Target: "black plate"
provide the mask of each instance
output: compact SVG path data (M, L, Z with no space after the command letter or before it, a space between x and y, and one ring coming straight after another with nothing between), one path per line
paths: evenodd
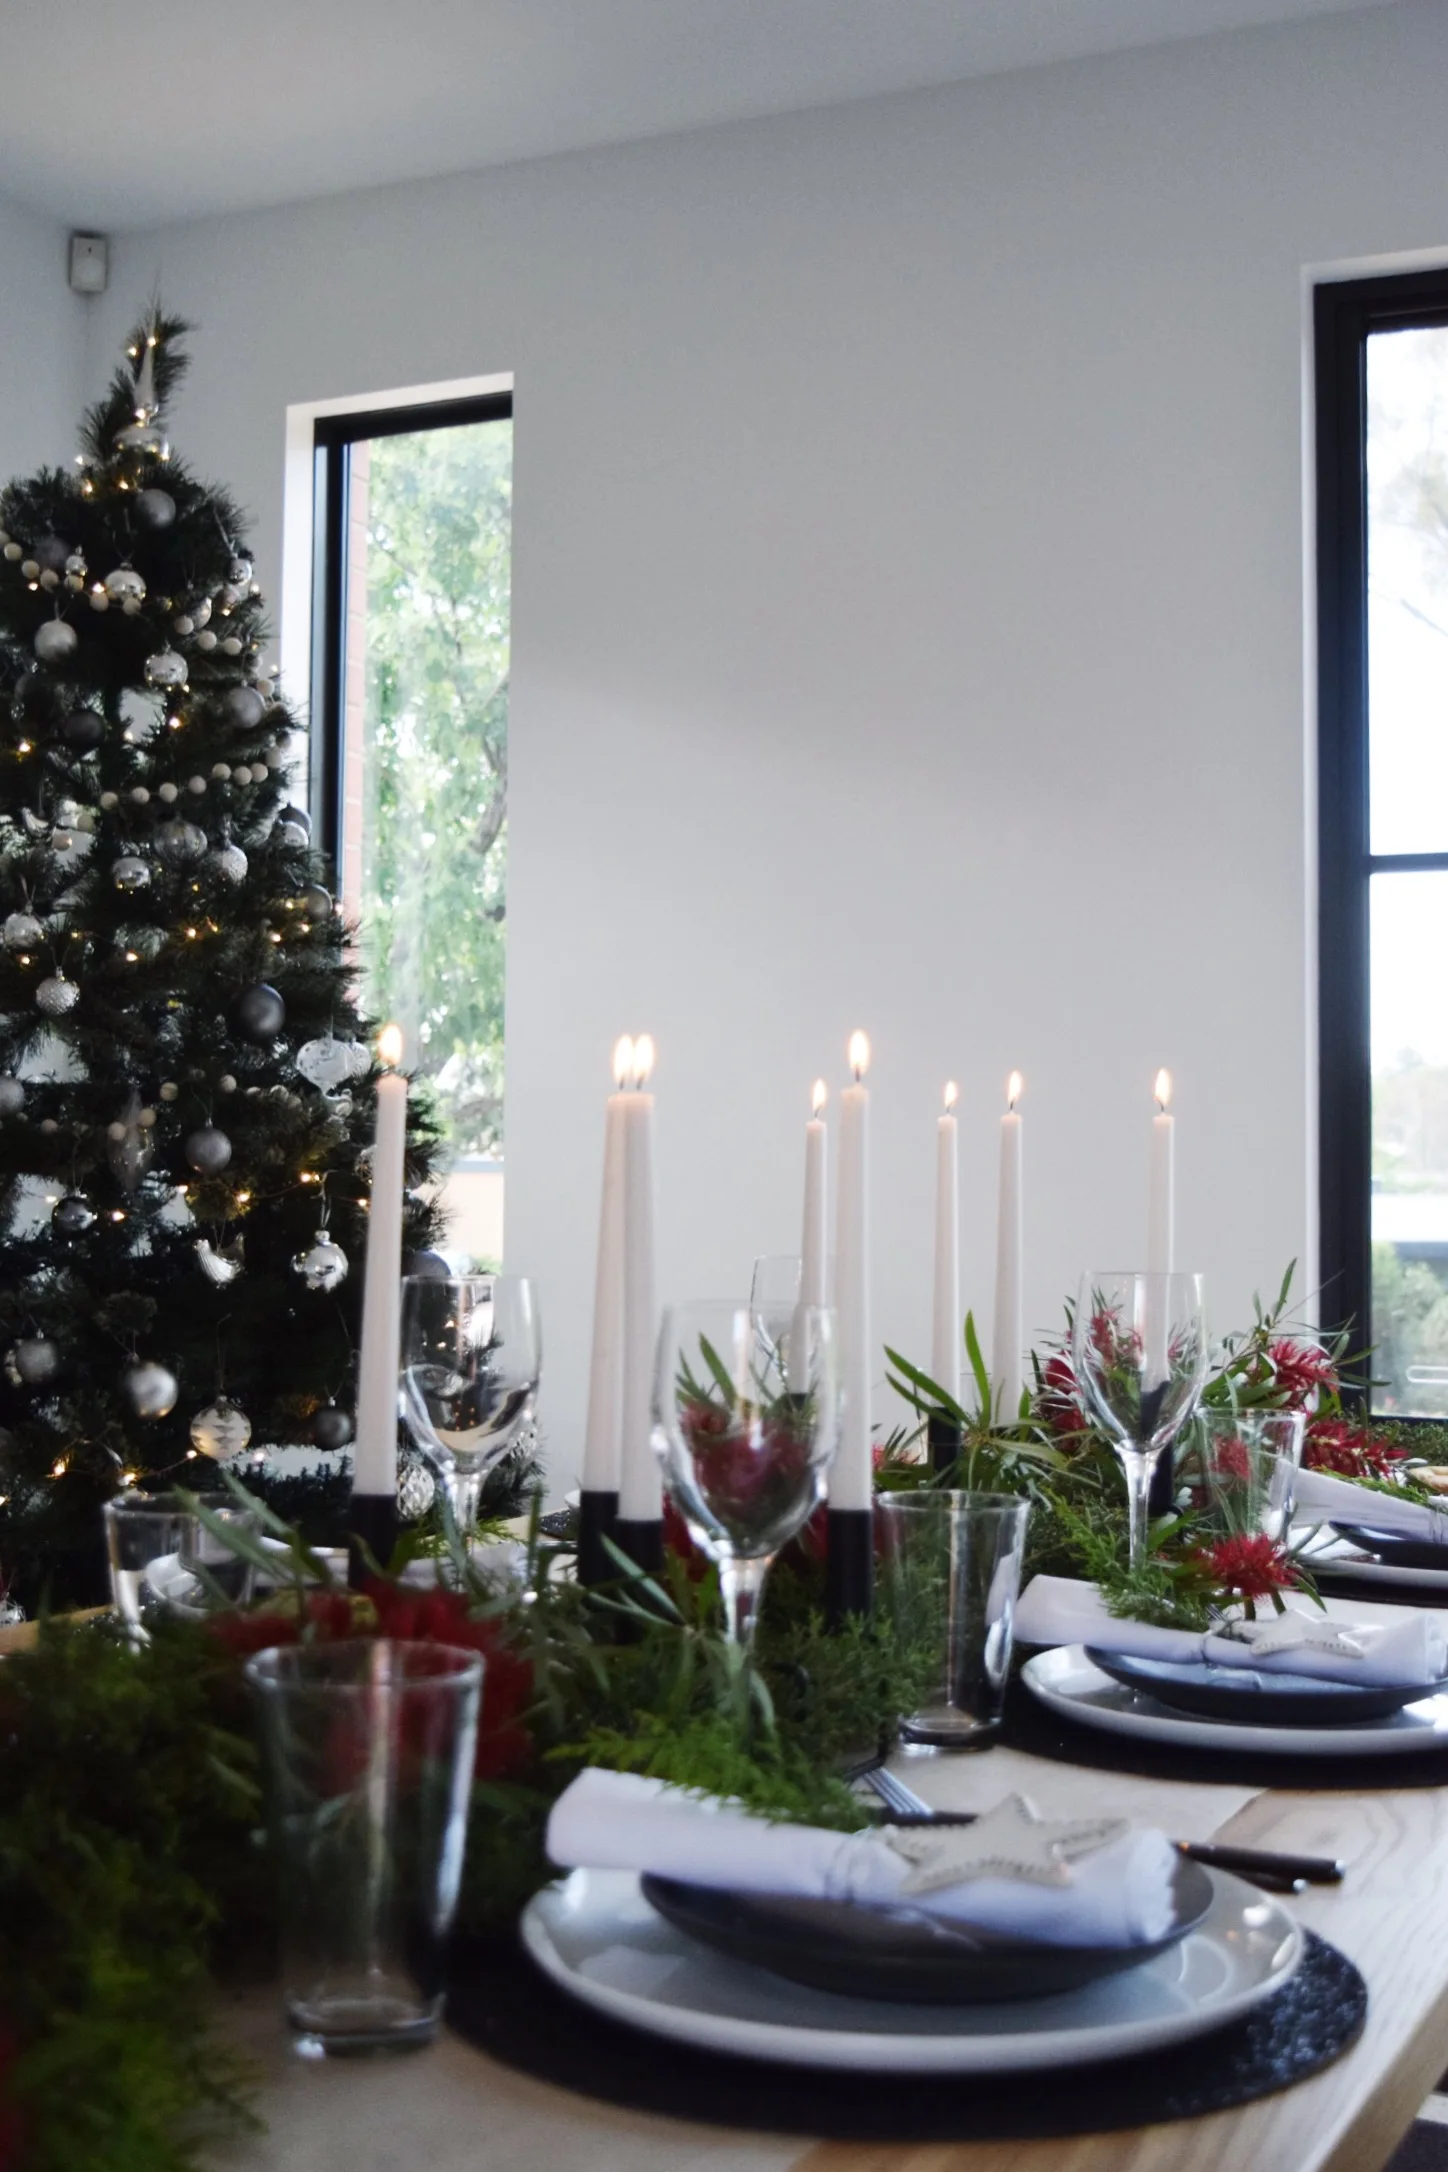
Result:
M1441 1571L1448 1570L1448 1540L1441 1542L1411 1539L1365 1526L1334 1521L1330 1527L1349 1542L1374 1555L1386 1565ZM1326 1568L1332 1565L1325 1562L1321 1565Z
M675 1928L732 1957L811 1987L846 1996L934 2004L970 2004L1044 1996L1065 1992L1147 1961L1180 1940L1202 1920L1212 1903L1212 1879L1202 1866L1182 1858L1173 1877L1174 1919L1169 1933L1155 1942L1123 1948L1054 1946L951 1925L922 1915L908 1918L843 1902L806 1900L714 1890L648 1874L640 1881L645 1897Z
M1147 1693L1158 1703L1194 1716L1250 1725L1309 1726L1351 1725L1391 1716L1404 1706L1438 1694L1447 1684L1356 1684L1317 1679L1313 1677L1218 1666L1202 1661L1175 1663L1086 1648L1089 1661L1122 1685Z

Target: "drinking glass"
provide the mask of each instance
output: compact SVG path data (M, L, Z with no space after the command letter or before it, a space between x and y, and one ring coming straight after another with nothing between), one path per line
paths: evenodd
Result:
M665 1313L659 1338L654 1394L655 1448L663 1465L666 1486L696 1543L718 1565L729 1639L742 1651L748 1651L766 1571L781 1547L804 1525L822 1494L825 1473L839 1441L840 1399L834 1316L828 1309L792 1305L763 1320L744 1299L678 1305Z
M1206 1496L1213 1524L1225 1535L1264 1534L1279 1544L1285 1541L1292 1517L1296 1474L1300 1462L1306 1420L1303 1412L1250 1408L1239 1410L1202 1406L1195 1419Z
M533 1416L541 1368L541 1339L537 1301L532 1282L523 1276L489 1275L450 1279L405 1277L402 1286L402 1409L414 1446L443 1480L459 1531L465 1535L475 1526L483 1482L488 1472L516 1443Z
M209 1493L193 1496L170 1491L150 1493L127 1489L104 1504L104 1518L113 1602L134 1642L149 1640L145 1622L169 1605L203 1606L214 1588L235 1604L245 1604L252 1594L253 1568L202 1523L196 1506L204 1508L217 1524L245 1533L256 1530L256 1512L242 1507L230 1493Z
M1073 1321L1073 1365L1091 1417L1108 1434L1124 1468L1128 1492L1130 1561L1136 1565L1145 1553L1151 1475L1163 1450L1170 1448L1197 1407L1207 1362L1201 1275L1192 1273L1091 1272L1082 1278Z
M248 1662L246 1675L259 1701L268 1793L269 1835L279 1878L283 1995L291 2025L329 2053L400 2047L427 2041L437 2032L443 2005L443 1961L463 1864L483 1665L479 1655L443 1645L370 1639L269 1649Z
M936 1675L919 1709L900 1720L904 1740L943 1747L969 1748L986 1745L998 1731L1011 1660L1015 1613L1030 1507L1030 1501L1011 1495L926 1488L880 1496L875 1505L881 1521L881 1578L889 1604L892 1631L904 1652L929 1652Z

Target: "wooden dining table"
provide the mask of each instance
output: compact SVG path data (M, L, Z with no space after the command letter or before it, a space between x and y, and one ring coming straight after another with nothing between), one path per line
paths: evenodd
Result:
M1342 1858L1348 1873L1340 1887L1315 1887L1283 1904L1355 1962L1370 1988L1366 2026L1357 2044L1316 2076L1239 2108L1180 2122L1043 2140L972 2140L966 2113L958 2140L892 2144L821 2141L683 2121L597 2102L514 2071L448 2034L425 2051L369 2062L303 2060L289 2045L275 1997L251 1994L228 2007L227 2027L260 2062L265 2079L257 2105L266 2130L216 2152L218 2172L521 2172L1169 2172L1379 2172L1448 2063L1448 1787L1396 1787L1376 1762L1366 1788L1305 1792L1130 1780L1009 1750L956 1759L903 1754L895 1766L935 1809L976 1807L1022 1784L1048 1815L1068 1801L1158 1818L1175 1835ZM1023 2080L1023 2085L1070 2092L1070 2069ZM881 2077L880 2089L909 2089L908 2077Z

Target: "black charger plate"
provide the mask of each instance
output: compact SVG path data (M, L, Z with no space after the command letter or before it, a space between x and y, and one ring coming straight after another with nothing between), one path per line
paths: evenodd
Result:
M645 1898L676 1928L727 1955L791 1980L840 1995L918 2003L971 2004L1047 1996L1068 1991L1150 1960L1187 1935L1212 1906L1212 1881L1202 1866L1182 1858L1173 1877L1173 1925L1159 1941L1127 1947L1057 1946L951 1925L923 1916L908 1918L847 1903L720 1891L648 1874L640 1881Z
M1365 1526L1334 1521L1329 1527L1354 1545L1374 1555L1386 1565L1441 1571L1448 1570L1448 1543L1413 1539Z
M1145 1693L1164 1706L1196 1716L1248 1725L1299 1726L1350 1725L1387 1717L1408 1705L1438 1694L1447 1684L1355 1684L1212 1665L1204 1660L1177 1663L1087 1648L1086 1655L1093 1665L1123 1685Z

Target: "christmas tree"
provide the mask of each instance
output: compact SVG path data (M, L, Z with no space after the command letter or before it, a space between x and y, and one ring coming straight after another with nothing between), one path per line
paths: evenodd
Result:
M166 407L185 369L182 321L156 313L134 333L106 398L86 416L76 470L49 469L0 493L0 1429L0 1564L23 1601L101 1596L100 1503L124 1483L198 1479L197 1464L275 1443L346 1444L360 1304L376 1068L342 951L343 928L301 810L288 805L287 752L298 727L265 662L263 609L235 505L170 454ZM433 1146L425 1120L413 1121L408 1182L426 1178ZM424 1247L433 1235L432 1209L411 1195L406 1241Z

